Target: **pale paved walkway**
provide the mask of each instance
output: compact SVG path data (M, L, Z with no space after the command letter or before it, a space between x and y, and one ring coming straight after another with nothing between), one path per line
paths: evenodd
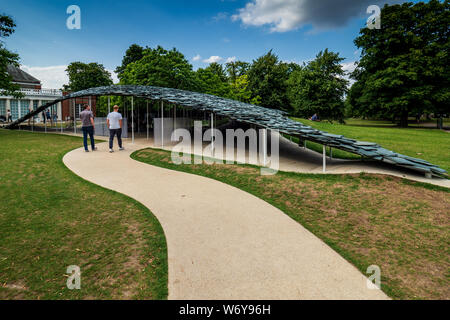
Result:
M377 161L368 161L331 159L327 156L326 174L342 174L359 173L363 172L396 176L407 179L431 184L443 187L450 188L450 179L446 179L435 177L431 178L426 178L423 174L397 166ZM290 141L283 137L280 137L280 149L279 170L292 172L307 173L322 174L322 155L309 149L305 149ZM154 147L152 137L148 140L142 137L136 139L136 143L145 147ZM164 150L171 150L173 146L165 146ZM130 143L131 139L124 139L125 143ZM97 136L96 139L106 139L106 138ZM209 143L204 143L205 147ZM69 133L68 135L74 135Z
M125 194L139 201L149 208L160 221L167 239L169 263L169 299L387 299L386 295L380 291L367 289L365 277L354 267L320 240L284 213L260 199L238 189L211 179L156 167L132 160L129 154L145 145L126 145L127 151L108 153L106 143L101 143L97 152L86 153L81 149L74 150L64 157L64 163L74 172L85 179L102 186Z
M344 160L340 159L331 159L327 156L326 174L333 174L358 173L363 172L390 175L421 182L432 184L439 186L450 188L450 180L436 177L431 178L426 178L423 174L404 168L377 161ZM304 149L284 138L280 138L280 170L285 171L322 174L322 155L308 149Z

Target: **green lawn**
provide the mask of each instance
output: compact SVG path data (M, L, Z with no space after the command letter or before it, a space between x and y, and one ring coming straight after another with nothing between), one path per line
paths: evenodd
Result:
M0 299L167 299L167 253L165 237L158 221L146 207L123 195L99 187L83 180L66 168L62 162L63 155L73 149L81 146L81 138L58 135L0 130L0 287ZM69 265L78 265L81 269L81 290L69 290L66 286L67 277L66 270Z
M350 118L345 120L347 125L357 126L361 126L368 127L366 126L381 127L398 127L398 124L391 121L383 120L371 120L354 118ZM415 128L425 128L436 129L436 120L421 120L420 123L415 123L414 119L410 118L408 126ZM443 126L450 126L450 118L443 118Z
M272 176L261 176L258 167L246 165L176 165L171 162L171 154L164 150L146 149L133 153L131 158L153 165L213 178L246 191L274 205L318 236L364 273L369 265L375 264L381 267L382 281L382 288L389 296L399 299L450 299L450 260L450 218L450 190L427 184L413 182L390 176L368 174L336 175L317 175L281 172Z
M366 141L375 142L387 149L409 156L426 160L450 172L450 133L444 131L433 129L411 128L385 127L385 122L360 120L352 119L348 120L346 125L336 123L322 122L316 122L303 119L293 119L317 129L329 132L335 134L340 134L350 138ZM338 150L333 150L333 156L340 158L351 159L357 159L361 157L359 156ZM308 141L307 147L318 152L322 152L322 146Z

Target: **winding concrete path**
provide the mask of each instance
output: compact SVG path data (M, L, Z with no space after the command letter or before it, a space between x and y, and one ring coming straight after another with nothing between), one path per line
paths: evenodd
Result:
M138 143L126 145L127 151L108 153L106 143L100 143L97 152L85 153L81 148L68 153L63 160L66 166L82 178L102 186L125 194L139 201L150 209L159 220L165 232L168 248L169 282L169 299L388 299L381 290L368 290L364 275L319 239L281 211L258 198L238 189L211 179L161 168L138 162L130 158L131 153L146 146Z

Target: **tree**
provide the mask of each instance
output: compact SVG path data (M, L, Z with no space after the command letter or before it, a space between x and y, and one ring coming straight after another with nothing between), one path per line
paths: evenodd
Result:
M249 69L250 65L248 62L238 61L233 61L226 63L226 69L228 77L232 83L236 81L237 78L243 75L247 74L247 73Z
M0 15L0 95L10 95L19 98L23 97L23 93L19 92L21 86L14 84L12 78L7 71L8 65L13 65L19 68L19 58L18 54L12 52L7 49L4 45L3 38L9 37L15 30L16 25L11 17L4 15Z
M400 126L408 126L408 116L431 112L437 114L448 113L450 104L449 43L448 39L450 22L449 1L432 0L427 3L405 3L401 5L384 6L381 12L381 29L361 29L359 37L355 39L356 46L362 49L362 56L357 68L352 76L357 82L352 86L349 96L349 100L352 105L352 109L363 116L375 116L387 118L400 118Z
M69 84L64 86L64 90L75 92L91 88L102 86L108 86L113 84L110 73L106 70L102 64L93 63L71 62L65 71L68 73L69 79Z
M249 87L248 75L244 74L242 75L237 77L234 82L231 83L232 97L234 99L243 102L252 104L259 105L261 101L261 100L260 96L252 97L252 93L249 89L248 86Z
M279 109L286 111L292 111L286 94L287 90L287 81L292 70L289 64L280 62L277 56L270 51L267 54L259 58L253 62L248 71L249 89L252 93L252 98L261 97L261 106L270 108Z
M227 98L231 98L231 87L221 65L216 63L212 63L206 68L199 68L196 72L196 76L198 80L199 86L198 91L204 93L215 95Z
M189 90L195 91L199 89L199 84L191 65L182 53L175 48L168 51L160 46L154 49L150 48L143 49L143 57L139 60L128 64L121 76L121 84L134 84L156 86Z
M341 64L344 59L338 54L327 50L319 53L314 60L310 62L302 68L292 72L288 81L288 94L291 105L294 107L294 115L308 118L316 112L320 118L336 120L342 121L344 117L345 104L344 103L344 95L347 90L348 81L343 78L345 74Z
M120 79L122 75L122 74L128 65L133 62L139 61L144 55L144 48L141 46L136 44L132 44L127 50L122 60L122 64L116 68L115 72L118 74L118 78Z
M227 75L223 66L220 64L216 62L212 62L207 68L208 69L214 74L218 76L222 82L227 82L228 80Z

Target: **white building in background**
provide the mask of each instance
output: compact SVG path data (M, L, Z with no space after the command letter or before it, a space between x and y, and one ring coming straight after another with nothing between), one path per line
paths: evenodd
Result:
M7 109L11 111L12 119L14 121L26 115L31 109L35 110L40 106L56 99L62 97L62 91L58 89L43 89L41 85L41 81L20 69L12 65L8 65L7 70L8 74L12 77L14 83L20 85L20 90L24 95L22 99L17 99L11 96L4 96L0 95L0 116L6 117L7 113ZM60 121L62 118L62 107L60 102L49 108L52 117L57 116ZM42 115L40 115L35 118L37 121L42 120Z

